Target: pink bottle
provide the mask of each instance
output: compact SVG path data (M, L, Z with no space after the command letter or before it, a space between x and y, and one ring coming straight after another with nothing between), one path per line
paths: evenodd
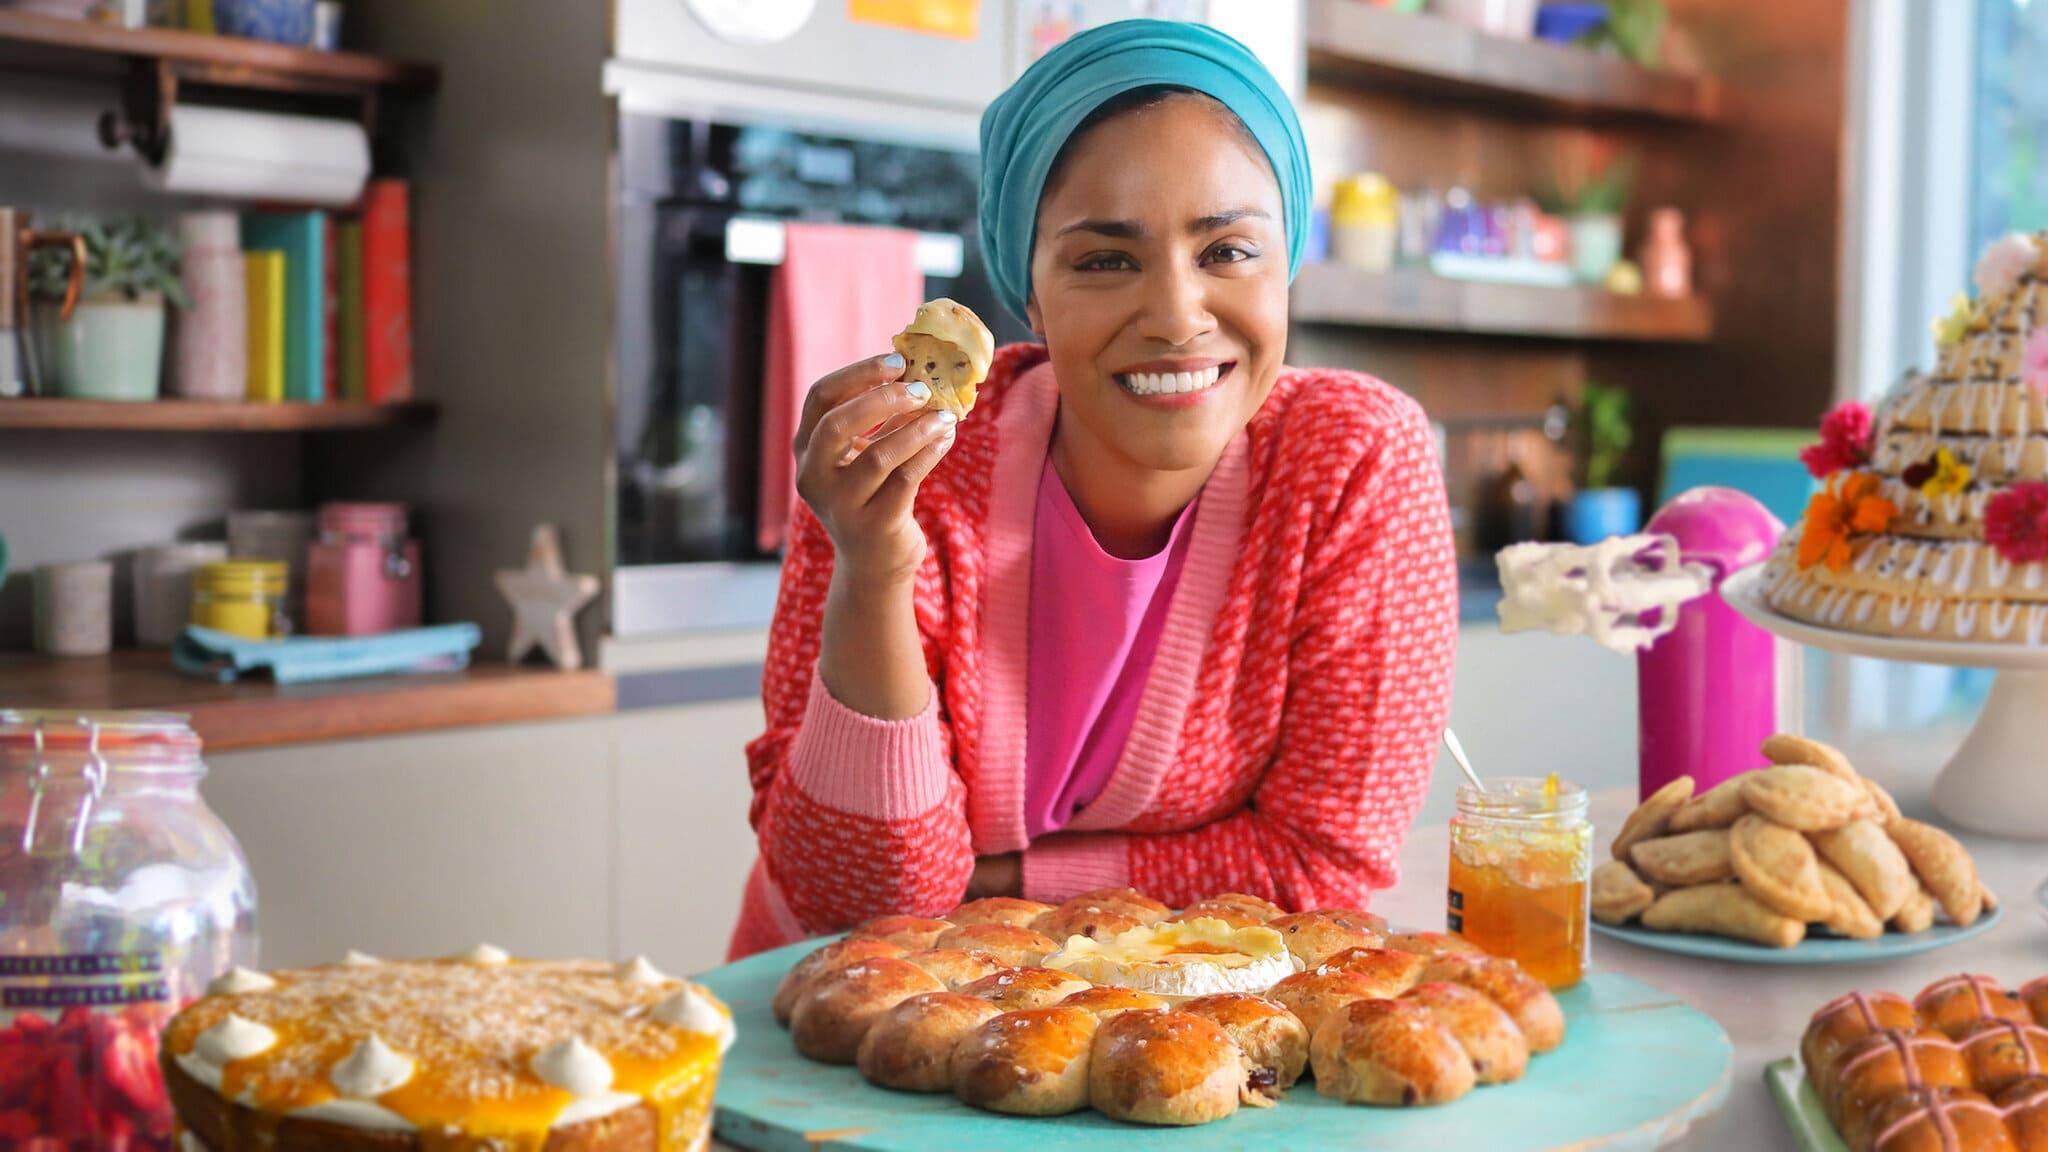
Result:
M328 503L319 508L319 539L308 549L307 630L312 635L360 636L418 627L421 622L421 585L418 542L407 538L407 512L404 504Z
M1756 499L1733 489L1705 487L1686 491L1657 512L1644 531L1675 537L1684 561L1703 565L1712 572L1715 592L1682 606L1677 627L1639 655L1640 789L1644 799L1677 777L1691 775L1697 793L1764 762L1758 748L1767 737L1780 730L1776 638L1743 618L1717 594L1721 581L1736 571L1766 559L1785 527Z

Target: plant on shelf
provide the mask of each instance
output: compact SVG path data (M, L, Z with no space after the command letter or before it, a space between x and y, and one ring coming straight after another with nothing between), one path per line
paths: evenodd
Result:
M1606 20L1590 33L1587 42L1594 47L1611 49L1620 56L1645 67L1656 67L1660 57L1660 47L1667 16L1664 0L1605 0Z
M62 300L72 274L72 253L66 248L37 248L29 256L29 295L44 306L31 309L31 331L44 382L62 396L106 400L154 400L161 384L166 301L186 307L189 302L177 269L183 248L174 233L149 221L133 219L68 222L60 226L83 238L86 255L83 288L76 310L66 319L53 304Z
M1603 284L1623 253L1623 218L1634 186L1635 166L1632 158L1615 154L1566 183L1553 176L1535 195L1544 210L1567 217L1575 275L1584 283Z
M1624 390L1588 381L1582 386L1578 410L1578 431L1584 467L1584 486L1574 495L1566 510L1566 533L1574 543L1591 544L1612 536L1632 533L1639 527L1641 516L1640 495L1632 488L1614 486L1615 476L1634 439L1631 396Z

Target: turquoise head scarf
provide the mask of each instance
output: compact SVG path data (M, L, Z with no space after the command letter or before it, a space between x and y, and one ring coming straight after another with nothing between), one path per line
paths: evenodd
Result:
M1252 52L1232 37L1202 25L1160 20L1123 20L1080 33L1046 54L989 106L982 117L979 222L982 247L998 299L1021 320L1031 293L1030 266L1039 202L1051 167L1075 129L1095 110L1117 96L1140 88L1167 86L1190 89L1215 99L1239 118L1262 149L1277 178L1282 197L1291 278L1300 265L1306 243L1311 197L1311 176L1307 148L1295 111L1284 90Z

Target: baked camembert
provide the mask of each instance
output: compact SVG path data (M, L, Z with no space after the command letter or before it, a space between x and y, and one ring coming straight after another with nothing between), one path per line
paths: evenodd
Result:
M1073 936L1043 963L1048 968L1064 971L1095 984L1126 988L1172 998L1188 998L1234 992L1262 993L1298 969L1280 933L1266 926L1234 927L1224 921L1207 917L1129 929L1103 943L1085 936Z
M162 1049L165 1074L189 1152L195 1144L221 1152L276 1147L402 1152L487 1147L505 1152L538 1152L552 1146L594 1152L678 1152L707 1145L719 1063L734 1034L729 1010L699 986L661 974L641 957L622 964L520 961L482 945L456 958L390 963L355 954L339 965L265 974L235 968L168 1024Z

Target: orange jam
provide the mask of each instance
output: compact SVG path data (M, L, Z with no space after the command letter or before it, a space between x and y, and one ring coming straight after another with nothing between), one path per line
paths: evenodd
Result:
M1578 786L1524 777L1490 781L1484 794L1466 786L1458 789L1458 813L1451 825L1447 928L1494 955L1510 958L1552 989L1568 988L1581 980L1587 959L1592 829L1585 816L1586 795Z

